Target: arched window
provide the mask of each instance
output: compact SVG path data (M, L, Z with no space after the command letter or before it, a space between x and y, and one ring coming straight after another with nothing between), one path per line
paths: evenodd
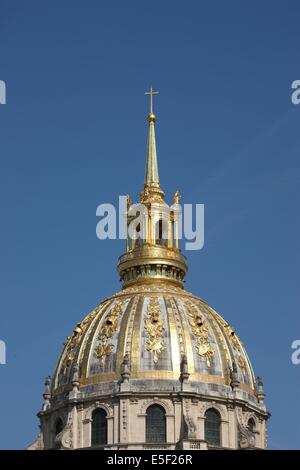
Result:
M221 446L220 429L221 420L219 412L212 408L206 411L205 416L205 440L207 441L208 445Z
M253 418L250 418L248 422L248 426L247 424L248 430L252 433L254 433L255 429L255 422Z
M92 415L92 446L103 445L107 444L107 414L104 409L99 408L94 411Z
M146 415L146 443L166 443L166 420L165 411L163 407L159 405L152 405L147 408Z
M55 423L55 436L57 436L63 429L63 423L61 418L58 418Z
M165 219L161 219L156 222L155 231L156 243L159 244L163 245L167 245L168 239L168 228L167 223Z

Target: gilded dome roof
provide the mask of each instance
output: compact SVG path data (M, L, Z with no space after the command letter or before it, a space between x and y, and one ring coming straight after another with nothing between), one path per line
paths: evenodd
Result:
M139 389L161 381L160 386L172 391L183 377L183 364L185 377L197 387L203 384L210 384L226 395L226 387L237 385L251 396L255 396L255 380L251 365L242 343L230 325L203 300L184 290L183 280L188 268L186 259L179 248L180 194L176 190L173 206L168 206L164 200L164 193L160 186L157 160L153 113L151 104L145 180L139 206L140 220L136 223L136 205L131 205L131 198L127 195L127 229L126 252L119 258L118 269L124 287L120 292L102 302L77 325L65 344L52 381L52 394L57 397L72 389L72 383L79 383L80 391L86 395L103 393L127 375L132 383L139 382Z
M105 299L76 326L72 334L67 340L57 366L53 380L53 394L57 395L71 389L74 365L78 366L80 389L88 393L93 390L89 385L121 380L122 364L125 354L129 358L130 380L165 380L178 382L180 377L180 366L182 358L186 357L190 381L229 385L231 381L230 371L236 366L240 388L251 394L255 394L255 381L250 361L240 339L228 323L204 301L178 287L161 283L149 283L126 288L112 297Z
M156 120L152 107L152 95L157 94L150 88L149 130L144 187L137 204L133 204L129 195L123 199L117 214L124 215L124 220L119 222L119 232L126 241L124 253L119 257L117 268L122 287L120 291L105 299L77 324L66 340L52 378L46 376L42 408L39 413L41 433L30 449L68 449L89 448L117 450L184 450L266 448L266 421L269 416L265 404L262 378L255 379L249 358L240 339L230 324L202 299L185 290L185 278L189 263L179 247L183 232L188 233L186 248L195 249L203 239L199 229L199 219L186 222L186 207L181 207L179 190L174 193L172 206L165 202L165 195L160 185L154 127ZM187 225L195 227L193 242ZM97 228L106 226L110 221L106 218Z

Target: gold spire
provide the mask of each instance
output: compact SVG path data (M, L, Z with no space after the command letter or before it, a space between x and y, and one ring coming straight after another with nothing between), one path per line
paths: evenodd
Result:
M153 110L153 95L158 93L151 88L145 94L150 95L150 113L148 114L149 130L144 188L140 196L140 201L145 209L131 205L131 199L127 197L127 231L126 252L119 258L118 270L123 283L123 288L139 283L150 282L158 282L171 283L183 289L183 279L188 269L186 257L181 253L179 246L179 217L177 209L168 205L164 200L164 193L160 187L158 171L154 124L156 119ZM178 206L180 195L178 190L174 197L174 205Z
M156 90L155 92L151 86L149 91L145 92L145 94L150 95L150 112L148 115L149 129L147 151L147 156L145 176L145 186L149 187L154 186L159 187L159 179L157 157L154 125L156 118L153 112L153 95L160 94Z

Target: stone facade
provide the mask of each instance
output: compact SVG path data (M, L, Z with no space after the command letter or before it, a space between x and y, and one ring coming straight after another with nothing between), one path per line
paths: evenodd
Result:
M107 443L99 448L116 450L153 449L185 449L194 450L214 448L207 443L205 437L205 412L209 409L215 409L221 416L220 431L220 449L266 448L266 422L268 415L264 404L255 403L254 399L241 390L232 390L229 386L215 387L213 391L206 387L206 393L199 393L199 384L184 382L170 382L165 384L165 388L169 388L172 392L162 392L160 382L153 381L147 386L148 390L141 390L137 393L137 384L132 384L130 382L109 384L114 392L108 395L94 397L90 396L85 397L84 391L79 392L76 388L70 392L67 400L62 397L51 406L39 413L41 424L41 434L36 442L29 448L42 449L74 449L91 447L92 413L99 408L104 409L107 416ZM166 422L166 443L147 443L145 434L147 408L154 404L158 404L165 410ZM63 421L63 428L59 435L55 434L55 424L59 418ZM249 433L247 425L251 417L255 424L254 433Z

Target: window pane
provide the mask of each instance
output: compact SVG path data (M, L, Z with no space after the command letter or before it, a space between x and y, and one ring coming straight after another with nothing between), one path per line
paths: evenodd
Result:
M253 419L251 417L248 422L248 430L253 433L255 428L255 423Z
M147 409L146 422L146 443L166 443L166 425L165 410L161 406L157 405L152 405Z
M221 446L220 445L220 416L218 412L212 409L211 410L207 410L205 414L205 439L209 445Z
M92 446L98 445L102 445L107 443L107 416L105 411L101 409L94 411L92 418Z

